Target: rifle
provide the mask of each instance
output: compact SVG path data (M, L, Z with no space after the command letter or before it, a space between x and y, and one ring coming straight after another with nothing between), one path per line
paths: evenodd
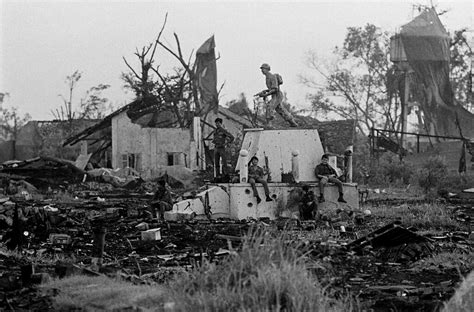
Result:
M264 151L265 168L267 169L267 182L271 182L271 173L269 168L269 164L268 155L267 157Z

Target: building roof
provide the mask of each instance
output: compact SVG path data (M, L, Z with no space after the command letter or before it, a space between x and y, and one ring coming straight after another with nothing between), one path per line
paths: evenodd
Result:
M297 114L293 114L294 119L298 125L298 128L308 128L317 129L319 133L321 141L327 153L343 154L347 147L354 144L356 129L356 121L352 119L328 121L320 121L310 116L306 116ZM279 115L275 113L274 126L278 127L287 128L288 126L287 122Z
M111 127L111 123L113 118L118 115L131 109L135 109L135 106L139 105L139 101L133 101L105 117L105 118L94 125L71 137L67 138L63 144L63 146L70 145L74 145L80 141L85 139L94 133L98 131L106 129ZM219 105L219 109L218 112L222 114L228 118L233 120L247 127L251 127L252 126L250 122L244 118Z
M219 105L218 110L218 112L230 119L235 121L245 126L246 127L251 127L253 126L251 122L247 119L246 119L235 113L230 110L229 109Z
M80 141L85 139L94 133L101 130L111 127L112 118L129 109L129 107L135 102L132 102L113 112L100 121L93 125L85 129L77 134L66 139L62 146L70 145L74 145Z

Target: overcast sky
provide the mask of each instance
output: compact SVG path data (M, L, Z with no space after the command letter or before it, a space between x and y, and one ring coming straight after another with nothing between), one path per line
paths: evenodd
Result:
M195 1L21 1L0 0L0 92L11 94L3 101L6 107L17 106L22 114L28 112L35 119L43 120L52 119L51 110L63 104L59 94L68 95L65 78L76 70L83 71L83 76L75 92L73 102L77 103L87 89L100 83L112 85L105 94L117 108L131 101L133 95L124 91L120 75L127 70L122 57L135 64L134 50L154 41L168 11L168 22L164 33L165 43L174 44L173 32L178 33L185 56L197 49L210 35L215 35L216 51L221 56L217 63L219 86L225 81L220 104L236 98L243 91L250 100L252 95L265 88L264 78L259 69L261 63L266 62L272 66L272 71L280 73L284 79L283 90L287 92L289 102L301 108L307 106L305 99L308 90L298 82L298 75L306 71L304 63L305 53L309 50L314 50L321 55L329 55L334 46L342 44L348 26L362 26L370 22L392 33L416 15L413 4L430 5L430 0L364 1L360 0L288 2ZM431 0L441 8L451 10L440 18L449 32L463 27L472 27L473 0L457 0L453 1ZM177 64L161 50L156 60L164 69Z

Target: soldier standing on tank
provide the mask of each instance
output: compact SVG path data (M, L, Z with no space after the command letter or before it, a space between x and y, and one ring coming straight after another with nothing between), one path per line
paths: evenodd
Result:
M273 118L274 120L273 111L275 111L281 115L283 119L289 123L291 127L296 127L298 126L289 112L282 106L283 95L280 90L281 78L279 80L277 75L270 72L271 69L269 64L265 63L260 66L262 74L266 76L266 83L267 89L263 90L254 96L263 97L267 105L266 110L266 115L267 125ZM266 97L270 95L272 99L267 103Z

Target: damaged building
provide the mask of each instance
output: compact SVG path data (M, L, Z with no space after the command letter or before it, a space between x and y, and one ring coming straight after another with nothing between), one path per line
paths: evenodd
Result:
M241 136L242 130L251 126L250 122L226 108L219 106L217 113L212 111L202 120L198 118L191 119L193 123L188 127L184 128L173 125L173 114L161 111L154 121L157 126L153 127L144 126L134 122L129 116L131 110L140 105L137 100L108 115L99 122L66 140L64 145L75 145L79 143L84 146L89 142L91 137L100 132L104 139L109 140L111 148L111 165L113 169L124 168L131 168L139 172L143 178L148 179L159 177L166 173L170 175L185 168L192 171L206 168L206 150L201 140L212 132L215 118L223 119L227 130L236 137ZM83 149L82 154L87 153L87 149Z

